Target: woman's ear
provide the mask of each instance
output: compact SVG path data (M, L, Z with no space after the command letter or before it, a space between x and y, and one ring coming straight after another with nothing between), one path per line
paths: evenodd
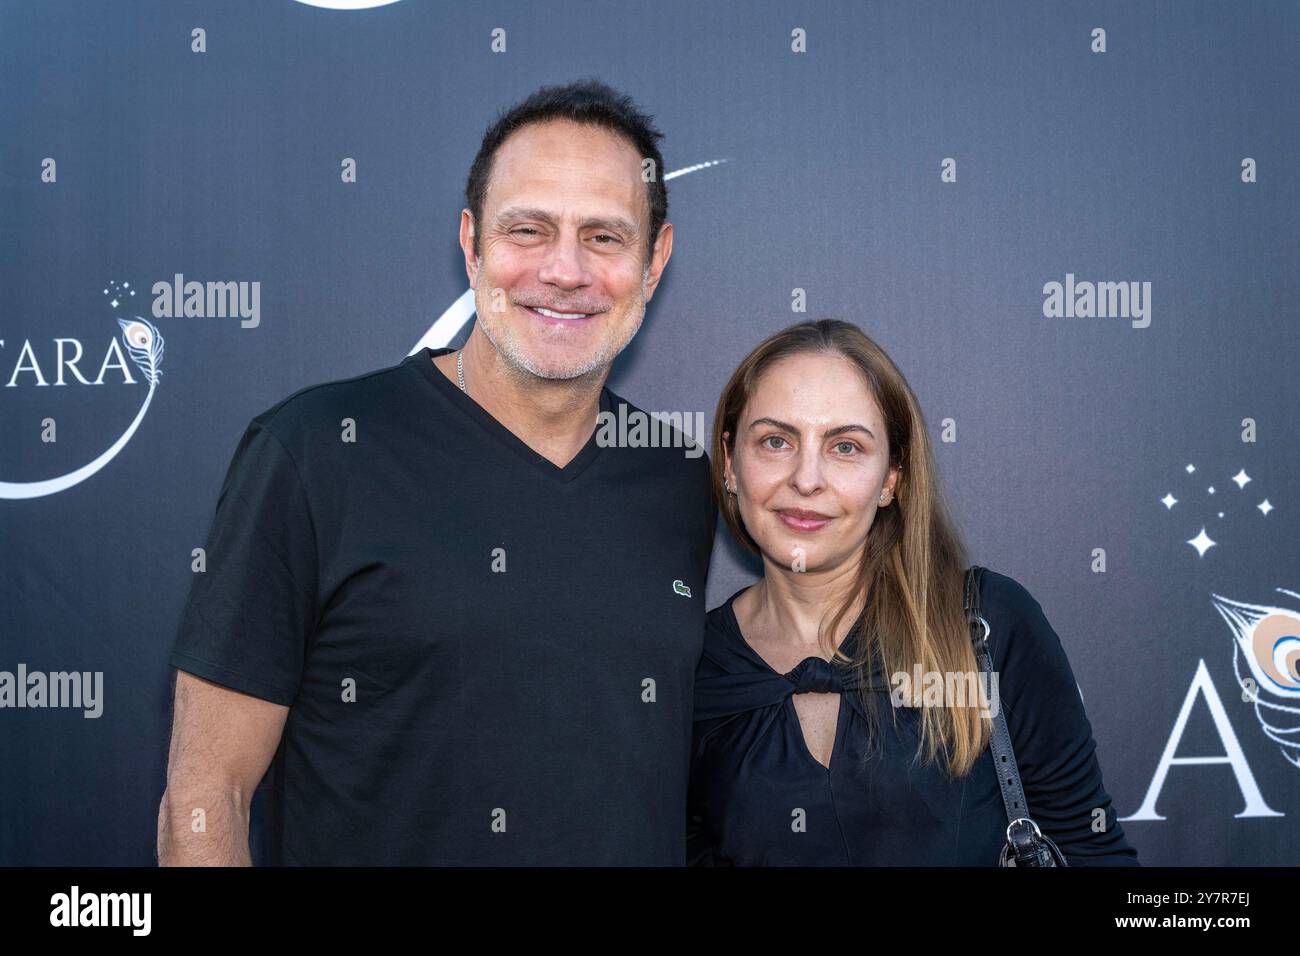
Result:
M732 469L732 459L730 447L730 432L723 431L721 443L723 454L723 469L724 484L727 480Z

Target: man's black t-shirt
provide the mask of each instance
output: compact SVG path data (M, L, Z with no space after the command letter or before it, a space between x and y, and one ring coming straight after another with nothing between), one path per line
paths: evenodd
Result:
M694 676L705 628L705 584L716 520L706 456L682 447L614 447L593 436L563 469L533 451L435 368L430 358L449 351L424 349L392 368L301 390L253 420L238 446L224 483L206 549L206 570L196 575L171 663L183 671L290 708L273 767L271 862L296 865L581 864L681 865L683 860ZM605 388L600 408L615 414L622 399Z

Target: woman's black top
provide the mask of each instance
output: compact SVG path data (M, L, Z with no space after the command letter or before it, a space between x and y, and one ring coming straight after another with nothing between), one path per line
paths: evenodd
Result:
M996 865L1008 822L988 747L963 779L951 780L941 764L915 761L921 708L901 706L892 722L890 685L878 665L865 675L877 732L874 751L864 765L869 725L852 669L810 656L784 676L771 668L743 638L732 608L739 591L708 615L704 652L697 670L688 816L688 861L694 865L890 865L929 866ZM1014 579L985 569L981 584L981 609L992 630L989 637L1000 705L1005 712L1031 818L1056 842L1070 865L1139 865L1103 787L1090 723L1064 650L1036 600ZM817 762L807 747L792 697L804 692L841 692L839 714L829 769ZM851 656L857 633L851 633L840 649Z

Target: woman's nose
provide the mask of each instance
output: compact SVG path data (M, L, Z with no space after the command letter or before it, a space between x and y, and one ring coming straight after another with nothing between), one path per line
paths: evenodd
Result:
M816 450L804 445L799 452L795 462L795 469L792 475L792 484L803 494L809 494L818 489L822 483L822 464L820 456Z

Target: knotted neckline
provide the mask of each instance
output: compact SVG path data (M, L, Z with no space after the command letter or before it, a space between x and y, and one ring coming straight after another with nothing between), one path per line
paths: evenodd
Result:
M850 688L846 685L855 682L856 670L845 667L838 668L820 657L808 657L782 677L793 685L792 694L815 693L837 693Z
M768 707L796 694L856 692L862 689L888 692L889 688L877 655L873 655L873 665L860 672L858 667L809 656L785 674L777 673L745 640L731 605L738 593L710 615L703 656L695 680L694 719L700 721ZM844 656L851 658L858 634L856 627L838 648Z

